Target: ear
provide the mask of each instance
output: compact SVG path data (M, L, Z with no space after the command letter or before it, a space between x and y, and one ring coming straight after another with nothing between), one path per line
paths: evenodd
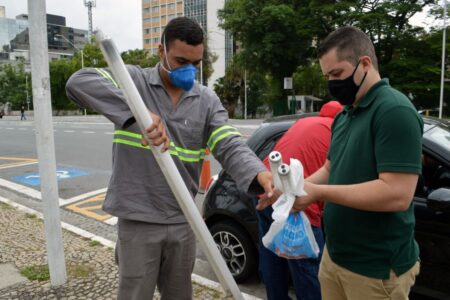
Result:
M159 55L160 61L162 61L164 56L164 48L163 48L164 46L160 43L158 46Z
M360 58L360 62L363 67L364 71L367 72L372 66L372 61L370 57L368 56L363 56Z

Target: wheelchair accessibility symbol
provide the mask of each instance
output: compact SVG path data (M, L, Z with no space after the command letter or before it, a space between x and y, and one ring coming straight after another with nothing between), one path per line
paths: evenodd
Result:
M57 179L58 181L77 177L84 176L88 175L88 173L84 171L70 168L58 168L56 172ZM37 186L40 185L40 175L37 173L33 173L19 176L15 176L11 178L14 181L33 186Z

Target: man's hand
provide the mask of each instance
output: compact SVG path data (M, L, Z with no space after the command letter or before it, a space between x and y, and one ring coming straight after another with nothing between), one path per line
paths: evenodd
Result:
M268 204L264 206L268 206L270 204L268 199L272 198L274 194L272 176L271 172L267 171L265 171L258 173L257 178L258 183L263 187L263 188L265 192L264 196L261 198L257 206L257 209L261 205L261 201L269 203ZM268 200L263 200L263 199L267 199Z
M268 197L265 195L258 200L258 204L256 205L256 209L261 210L265 209L266 207L275 203L282 194L283 193L279 190L278 189L274 189L271 197Z
M321 199L320 194L320 185L313 184L305 180L304 185L304 189L307 194L306 196L298 197L297 196L293 205L292 210L293 211L295 212L304 210L306 207L312 203Z
M153 121L152 125L145 130L145 134L146 138L142 138L141 143L142 145L146 146L149 144L147 140L149 138L151 145L156 146L163 145L161 152L165 152L169 148L170 144L170 140L166 133L164 125L159 116L150 112L150 115Z

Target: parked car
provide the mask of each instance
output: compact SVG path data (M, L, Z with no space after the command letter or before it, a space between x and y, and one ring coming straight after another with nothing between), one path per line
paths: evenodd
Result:
M421 272L416 282L414 289L415 294L433 295L435 299L450 299L450 131L448 123L424 117L423 152L423 173L419 180L414 199L416 222L416 239L420 245L421 259ZM223 169L217 178L210 186L205 196L203 207L203 215L207 225L220 251L236 281L242 282L257 271L258 261L258 238L257 219L252 201L248 194L238 189L234 181ZM304 114L270 119L262 124L249 139L247 143L261 160L267 156L279 139L297 119L311 116L315 114Z

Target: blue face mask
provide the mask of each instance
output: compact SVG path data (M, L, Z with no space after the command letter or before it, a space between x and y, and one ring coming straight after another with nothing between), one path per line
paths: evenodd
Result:
M166 48L165 37L164 38L164 48L165 58L167 65L170 70L166 69L162 62L161 64L162 68L169 74L169 79L173 86L180 88L186 91L190 91L193 87L196 75L197 69L191 64L186 65L173 69L170 66L167 57L167 52Z

